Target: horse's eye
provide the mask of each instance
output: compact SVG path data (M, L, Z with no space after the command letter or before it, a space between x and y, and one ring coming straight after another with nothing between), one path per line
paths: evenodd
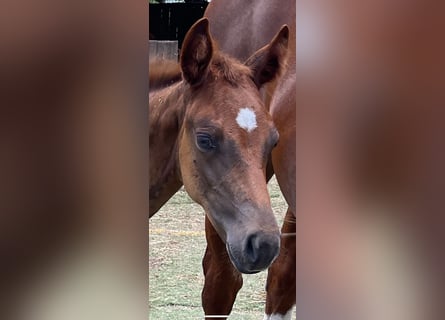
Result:
M199 149L204 152L207 152L212 150L216 148L214 141L210 135L206 133L198 133L196 136L196 144Z

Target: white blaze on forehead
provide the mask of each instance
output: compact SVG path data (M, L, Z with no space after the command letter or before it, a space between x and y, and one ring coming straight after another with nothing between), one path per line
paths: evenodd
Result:
M236 121L240 127L248 131L249 132L253 130L257 127L256 116L254 112L254 111L249 108L243 108L239 110L239 112Z

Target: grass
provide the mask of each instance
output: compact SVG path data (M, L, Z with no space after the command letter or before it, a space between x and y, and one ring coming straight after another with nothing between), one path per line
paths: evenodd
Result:
M158 320L174 320L203 319L203 311L201 305L201 291L204 283L201 262L206 246L204 230L204 212L202 208L191 200L182 188L175 196L171 198L155 216L150 220L149 243L150 247L149 252L149 319ZM244 275L244 284L238 295L229 320L245 320L262 319L264 311L265 295L264 287L266 282L267 271L252 275ZM279 225L281 225L287 206L282 196L274 177L269 184L269 192L271 197L272 207L276 215Z

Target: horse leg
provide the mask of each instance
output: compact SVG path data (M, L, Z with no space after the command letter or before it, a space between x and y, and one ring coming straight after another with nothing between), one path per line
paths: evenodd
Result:
M202 305L207 319L213 319L207 315L229 315L232 309L236 296L242 285L243 281L241 273L234 267L230 260L224 243L215 230L206 215L205 222L205 227L207 243L206 251L203 260L203 268L205 279L204 287L202 293ZM221 317L214 317L214 319L221 319Z
M296 230L296 224L295 217L292 212L288 208L282 227L282 235L280 253L276 260L269 269L268 274L266 288L267 295L266 300L265 319L275 319L290 320L294 306L296 302L296 238L295 234Z

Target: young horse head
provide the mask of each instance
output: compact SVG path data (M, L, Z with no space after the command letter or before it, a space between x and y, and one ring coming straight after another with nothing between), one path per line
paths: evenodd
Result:
M236 268L242 273L255 273L268 267L279 253L280 233L271 208L265 175L266 163L272 149L278 141L278 133L260 97L259 90L265 83L273 80L282 69L287 52L288 29L285 25L270 43L255 53L243 64L218 51L209 32L208 20L204 18L193 25L186 36L181 52L180 65L176 73L171 71L158 72L166 66L160 63L150 64L150 86L156 88L149 96L150 164L150 215L154 214L183 184L191 198L201 205L218 234L225 243L229 257ZM169 78L173 83L159 90L159 83L169 83ZM178 80L178 73L182 72L182 79Z

